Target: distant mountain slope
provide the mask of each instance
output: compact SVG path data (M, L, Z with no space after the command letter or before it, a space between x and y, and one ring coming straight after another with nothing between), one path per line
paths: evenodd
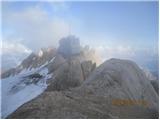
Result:
M49 80L52 76L52 74L48 74L48 70L46 66L47 64L47 63L35 68L29 69L24 69L19 73L13 76L12 76L2 79L1 83L2 87L2 92L1 96L2 108L1 107L2 113L1 112L2 118L4 118L13 112L19 107L25 103L36 97L44 91L47 87L47 80Z

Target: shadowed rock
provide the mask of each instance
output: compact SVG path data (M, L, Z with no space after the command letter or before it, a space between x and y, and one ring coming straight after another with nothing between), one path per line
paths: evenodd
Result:
M156 92L159 94L159 81L157 80L152 80L150 81Z

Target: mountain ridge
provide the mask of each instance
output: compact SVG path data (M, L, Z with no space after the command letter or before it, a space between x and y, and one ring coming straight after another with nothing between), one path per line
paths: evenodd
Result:
M68 37L62 40L58 49L52 48L41 49L38 53L32 53L17 67L8 71L8 72L2 74L2 118L9 118L158 118L158 95L151 83L143 70L134 62L129 60L115 59L115 58L107 60L99 65L101 61L95 51L86 47L80 47L79 39L72 37ZM113 102L118 99L118 102L123 101L124 103L120 105ZM32 95L28 98L26 96L30 94L30 90L32 90ZM64 49L64 45L62 42L65 42L66 47ZM73 43L78 44L76 45L69 46ZM124 102L125 101L130 101L130 104ZM27 98L22 100L21 97ZM123 114L119 111L125 112ZM69 44L70 38L72 38ZM67 45L65 41L65 40L67 40ZM77 52L74 52L75 48ZM32 86L32 89L28 89ZM72 52L65 52L70 51Z

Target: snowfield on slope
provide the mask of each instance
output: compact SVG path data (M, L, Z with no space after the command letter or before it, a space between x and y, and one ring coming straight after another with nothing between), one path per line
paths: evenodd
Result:
M5 118L13 112L19 107L25 103L31 100L41 94L47 88L47 84L46 82L51 76L51 74L48 74L48 70L45 66L49 63L48 62L35 69L25 69L21 72L18 74L14 76L11 76L7 78L1 80L1 90L2 94L1 99L2 104L1 109L1 118ZM33 78L33 75L38 75L39 78Z

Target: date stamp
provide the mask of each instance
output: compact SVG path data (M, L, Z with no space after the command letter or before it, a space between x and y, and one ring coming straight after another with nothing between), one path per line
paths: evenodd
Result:
M147 106L148 104L149 103L145 100L138 100L124 99L113 99L112 101L112 105L119 106L126 106L137 105L141 106L139 105L143 106Z

